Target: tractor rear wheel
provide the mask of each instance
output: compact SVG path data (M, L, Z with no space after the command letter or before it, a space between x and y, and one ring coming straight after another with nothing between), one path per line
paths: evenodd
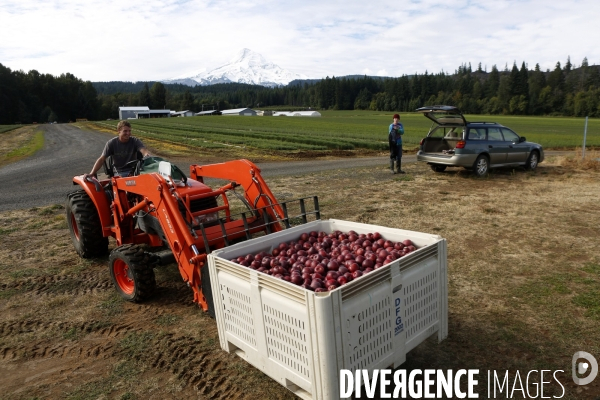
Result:
M67 195L66 218L73 244L78 254L83 258L101 257L108 252L108 238L103 236L101 223L95 205L86 192L82 190L78 190Z
M134 302L140 302L150 297L154 293L156 286L156 282L151 255L147 253L138 245L127 244L116 248L111 253L109 259L109 264L110 274L114 284L119 294L126 300Z

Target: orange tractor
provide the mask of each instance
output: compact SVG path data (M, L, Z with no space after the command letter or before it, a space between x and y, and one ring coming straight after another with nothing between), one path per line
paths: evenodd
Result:
M278 203L260 174L260 168L246 159L201 166L191 164L189 178L174 165L156 156L132 162L132 175L125 177L116 176L109 167L105 167L108 178L100 181L95 178L75 176L72 183L81 187L68 195L66 209L68 225L74 246L79 255L84 258L102 257L108 252L108 237L114 237L116 244L109 257L110 274L118 292L124 299L136 302L144 300L152 294L156 286L154 266L176 262L183 279L194 292L194 300L205 311L213 312L209 277L206 262L207 254L216 249L260 235L279 231L297 223L306 223L308 218L321 219L317 196ZM229 194L235 195L246 211L231 213ZM204 178L215 178L228 182L223 186L214 190L204 183ZM299 214L288 216L288 207L293 204L299 207ZM237 192L235 188L243 188L243 195Z

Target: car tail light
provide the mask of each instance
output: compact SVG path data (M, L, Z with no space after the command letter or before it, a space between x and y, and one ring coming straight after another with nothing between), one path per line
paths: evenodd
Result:
M423 138L422 140L421 138L420 145L421 146L422 146L425 140L425 138Z
M458 141L455 147L455 148L459 149L463 149L465 147L466 143L467 142L463 140L459 140L461 141Z

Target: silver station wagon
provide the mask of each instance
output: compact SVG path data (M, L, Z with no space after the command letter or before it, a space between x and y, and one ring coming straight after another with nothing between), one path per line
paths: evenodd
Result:
M489 122L467 122L461 111L457 107L439 105L419 108L415 111L422 113L433 122L427 136L421 140L416 160L428 163L435 172L443 172L448 167L461 167L473 171L475 175L481 177L487 175L490 168L518 166L522 166L529 170L534 170L544 158L543 147L539 144L526 141L525 137L519 135L512 130L497 123Z

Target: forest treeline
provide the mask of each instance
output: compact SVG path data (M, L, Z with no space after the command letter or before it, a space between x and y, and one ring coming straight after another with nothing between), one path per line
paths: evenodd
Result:
M78 118L96 119L100 117L98 93L90 81L85 82L69 73L65 73L58 76L47 74L40 74L37 70L32 70L27 73L20 71L12 71L0 63L0 124L58 122L74 121Z
M155 82L85 82L68 73L57 77L41 74L34 70L29 72L13 71L0 65L0 123L62 121L74 120L78 118L97 119L118 118L118 106L148 106L152 109L191 110L196 111L244 107L259 108L285 107L291 109L311 108L340 110L411 111L425 105L441 104L456 106L468 114L551 115L600 117L600 66L588 64L587 58L577 67L568 58L564 66L558 61L553 70L542 71L537 63L531 71L524 63L500 70L494 65L489 72L480 65L474 70L470 64L463 64L452 74L442 72L435 74L426 73L394 78L367 77L329 77L316 81L297 82L283 87L268 87L235 83L191 87L186 85Z

